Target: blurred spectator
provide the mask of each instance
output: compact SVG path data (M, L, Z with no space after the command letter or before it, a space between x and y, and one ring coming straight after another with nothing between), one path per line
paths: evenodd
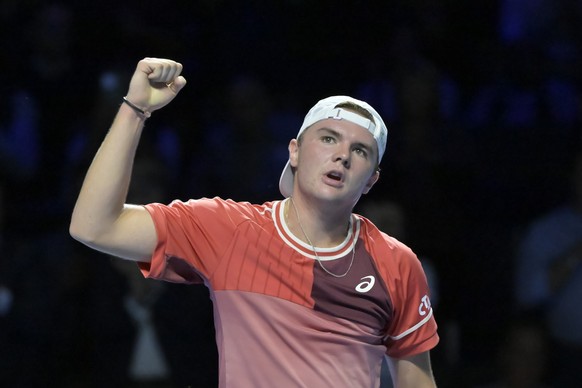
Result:
M471 156L471 147L463 133L455 124L459 109L457 83L426 55L418 30L408 25L399 24L395 27L388 43L378 45L372 55L363 57L364 72L359 80L355 96L379 105L380 113L385 115L389 127L394 129L389 135L387 151L388 158L377 185L380 189L373 197L381 193L402 205L408 216L408 233L415 242L415 246L428 250L439 250L443 245L443 239L449 240L454 236L459 220L459 207L462 202L454 200L463 193L462 184L466 181L462 177L468 164L464 159ZM449 221L444 225L439 221L445 213ZM428 196L432 201L425 201Z
M542 310L545 317L552 342L551 350L552 360L551 374L558 387L578 386L582 378L582 310L578 307L582 298L582 151L574 157L570 178L572 193L571 200L533 221L528 227L519 246L517 260L515 289L518 308L522 310Z
M580 43L579 25L582 19L582 4L578 1L526 0L501 0L499 7L498 29L499 43L504 46L511 47L529 46L537 48L544 56L550 70L561 78L565 77L574 80L580 81L579 68L582 57L578 48ZM564 113L572 107L569 101L563 109L559 105L560 101L554 96L548 96L555 102L554 107Z
M358 78L355 95L376 105L379 112L390 123L401 122L405 123L409 120L427 120L429 115L433 125L453 119L459 108L459 91L455 81L425 55L423 44L419 37L419 31L409 24L399 24L393 28L389 42L383 42L374 48L374 55L367 56L362 59L363 74ZM424 80L423 85L410 84L408 80L413 77ZM415 105L406 99L414 96L418 98ZM424 93L417 92L420 87L424 88Z
M576 141L582 117L580 108L581 94L579 69L582 56L576 48L579 44L580 6L571 1L558 2L545 0L505 0L499 3L498 37L480 57L475 66L476 75L475 86L467 96L467 106L463 115L464 125L477 144L474 187L475 201L471 206L478 213L478 219L495 224L494 227L507 227L525 222L533 212L539 212L540 206L553 205L563 194L555 189L560 183L553 172L565 161L564 157ZM484 199L489 203L488 207L480 206ZM523 190L536 185L536 190Z
M544 325L537 316L529 314L508 320L509 324L499 342L496 363L492 372L494 382L483 385L478 385L477 388L547 388L553 386L547 382L547 374L549 370L548 347L547 333Z
M12 204L7 210L7 221L11 226L11 232L41 233L54 231L66 224L68 213L63 195L65 190L63 176L68 144L76 128L84 123L82 104L91 94L91 82L85 82L89 69L78 64L74 49L76 43L75 16L70 6L64 3L44 3L37 7L30 7L22 23L26 26L25 33L20 37L22 41L19 76L11 81L12 109L8 114L11 119L5 127L12 129L2 139L9 150L1 153L5 157L13 154L12 176L6 193L7 201ZM34 224L27 221L35 218Z
M29 386L42 385L51 380L59 386L63 381L60 377L74 356L71 351L73 344L74 306L61 303L71 281L67 276L72 260L70 239L66 237L66 222L68 215L63 195L63 169L69 133L82 117L75 108L82 100L79 96L86 92L82 69L76 67L72 48L75 35L71 9L65 4L31 4L27 2L3 2L1 9L3 19L9 15L15 20L8 20L10 27L19 26L20 31L13 30L5 39L10 55L8 67L3 68L2 83L6 103L0 111L0 158L2 178L3 202L11 205L4 208L3 224L10 226L2 229L4 243L2 247L1 280L9 291L9 297L4 310L1 366L2 382L9 386Z
M278 106L277 100L260 79L252 76L242 75L236 77L227 86L224 104L209 109L207 124L202 131L200 148L213 151L201 153L190 162L189 185L185 191L193 198L206 196L210 193L227 198L260 202L280 196L278 186L280 171L288 158L287 144L301 125L302 117L295 115L288 106Z
M534 39L538 40L548 33L551 28L555 25L555 19L557 11L556 2L549 0L501 0L499 8L499 35L502 42L512 43L525 40Z

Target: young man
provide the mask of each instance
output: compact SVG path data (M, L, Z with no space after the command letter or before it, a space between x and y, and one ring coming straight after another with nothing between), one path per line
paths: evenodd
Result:
M382 357L386 354L396 387L435 387L428 352L439 342L426 280L418 259L408 247L381 232L365 218L352 214L352 210L362 194L367 193L379 178L378 165L385 150L387 130L380 116L366 103L342 95L320 101L308 113L296 139L289 142L289 160L281 176L280 187L285 199L256 205L217 198L174 202L168 206L154 203L143 206L125 204L133 160L144 123L150 113L167 105L186 84L180 64L166 59L146 58L138 63L123 104L88 171L73 213L70 230L73 237L95 249L137 262L145 276L175 282L195 283L203 281L210 290L214 306L221 387L378 387Z

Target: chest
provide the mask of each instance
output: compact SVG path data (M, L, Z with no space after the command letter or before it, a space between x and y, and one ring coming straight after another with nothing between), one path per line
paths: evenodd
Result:
M271 231L256 227L252 234L247 230L234 238L220 261L220 265L210 280L213 289L257 293L283 299L333 317L345 319L381 331L386 327L392 317L392 308L388 291L383 278L362 241L358 241L353 248L340 257L328 260L306 256L293 248Z

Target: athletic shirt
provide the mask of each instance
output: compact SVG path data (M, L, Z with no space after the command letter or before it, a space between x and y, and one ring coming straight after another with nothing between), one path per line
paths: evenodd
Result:
M291 234L284 218L284 200L269 202L259 205L216 198L174 202L169 205L151 204L146 206L154 221L158 239L151 263L138 263L145 277L181 283L204 283L209 289L213 303L217 344L219 355L219 387L378 387L380 383L380 369L383 354L396 358L406 357L432 349L438 342L437 328L429 298L429 288L419 260L406 245L379 231L368 219L354 214L345 240L335 248L316 248L317 256L311 247ZM332 273L343 274L350 266L354 253L353 264L344 277L334 277L323 271L321 264Z

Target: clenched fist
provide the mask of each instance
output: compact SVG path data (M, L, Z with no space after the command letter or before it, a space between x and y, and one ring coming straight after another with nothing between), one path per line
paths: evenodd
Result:
M180 63L169 59L153 58L145 58L139 61L135 71L131 79L128 92L126 98L133 104L145 111L150 113L163 107L169 103L186 84L186 79L181 74L183 67Z

